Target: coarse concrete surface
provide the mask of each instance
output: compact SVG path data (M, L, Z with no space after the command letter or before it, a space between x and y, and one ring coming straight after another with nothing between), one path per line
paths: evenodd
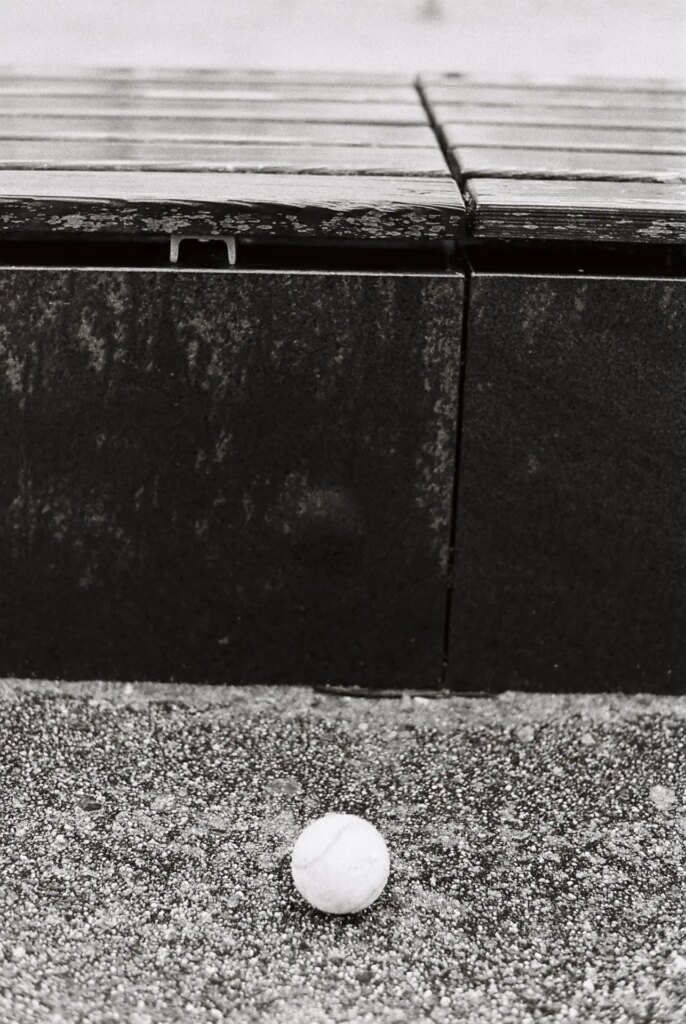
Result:
M299 689L9 682L0 683L0 1019L3 1023L204 1022L311 1024L334 1022L660 1022L686 1021L686 699L657 697L504 695L485 699L450 697L355 698ZM378 903L357 917L329 918L308 908L291 885L288 852L305 822L332 809L361 814L383 831L392 855L391 879Z

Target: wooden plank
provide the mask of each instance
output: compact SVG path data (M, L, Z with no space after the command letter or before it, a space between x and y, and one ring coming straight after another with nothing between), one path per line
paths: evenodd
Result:
M7 81L39 81L50 83L68 80L89 82L158 83L182 84L199 82L204 83L255 83L309 85L316 84L335 85L340 88L377 85L402 87L413 84L413 75L359 71L256 68L250 69L227 67L214 68L206 67L158 67L47 65L0 65L0 79Z
M160 170L245 172L402 175L441 176L449 175L446 162L438 146L422 148L330 146L305 146L226 145L216 144L127 142L52 140L0 140L0 168L51 169Z
M243 119L269 121L313 121L331 123L347 123L356 122L382 124L421 125L427 123L426 112L417 98L417 103L378 103L309 101L305 102L215 101L202 99L181 101L160 99L154 100L106 96L87 96L75 98L48 95L31 97L0 96L0 114L8 115L47 114L53 116L76 117L87 115L105 118L128 117L132 118L151 117L214 119L221 117L234 120Z
M581 129L567 127L555 128L511 125L487 125L451 123L442 126L442 133L449 147L466 146L576 150L599 150L611 152L686 154L686 133L678 131L644 131L633 129L616 130L590 127Z
M609 129L634 128L644 130L686 130L686 102L683 109L666 110L662 108L620 108L562 107L552 108L533 106L492 106L455 103L437 105L432 112L440 123L516 124L520 125L562 127L597 127Z
M438 86L487 86L493 88L506 88L515 87L536 90L570 88L574 90L669 93L686 91L686 77L676 78L608 76L589 75L577 76L556 76L547 80L543 75L532 79L532 75L517 74L486 77L482 74L436 72L419 75L419 83L425 89Z
M10 80L0 77L0 103L7 97L59 96L71 99L82 97L106 97L112 100L169 101L202 100L212 101L311 102L344 102L416 104L419 99L414 85L352 84L341 84L249 81L230 83L200 81L151 83L141 82L59 79L53 81L37 79Z
M609 89L629 91L665 93L674 92L686 92L686 77L677 78L649 77L597 76L589 76L569 76L569 84L576 88Z
M472 273L466 364L448 683L470 688L605 689L683 693L686 658L686 487L686 345L686 279L615 276L609 264L607 276L520 272L513 258L512 273Z
M463 280L459 273L241 271L13 268L0 268L0 523L0 672L83 678L183 678L190 681L347 682L362 670L365 680L438 687L441 673L457 415Z
M142 140L175 142L180 140L204 142L251 143L302 145L390 146L427 147L436 145L435 135L429 125L341 124L289 121L251 121L246 119L235 121L221 118L211 119L134 118L94 117L4 116L0 115L0 139L84 139L120 141Z
M686 155L591 152L572 150L562 150L456 147L453 152L462 179L482 177L560 178L610 180L634 180L664 182L675 181L686 181Z
M657 105L664 109L682 109L685 95L681 92L659 93L659 101L656 105L656 93L649 91L600 90L563 88L506 87L479 83L471 85L459 84L427 87L425 92L430 104L465 102L473 105L482 104L505 106L531 105L553 107L630 108L653 107Z
M121 234L170 234L174 233L223 234L266 238L279 237L410 240L454 237L461 229L465 219L464 201L452 178L256 174L184 173L161 171L0 171L0 229L9 232L33 230L95 232L116 231Z
M685 243L686 239L686 185L638 182L542 180L528 180L497 178L470 179L468 187L474 214L473 232L476 237L499 239L561 239L596 241Z

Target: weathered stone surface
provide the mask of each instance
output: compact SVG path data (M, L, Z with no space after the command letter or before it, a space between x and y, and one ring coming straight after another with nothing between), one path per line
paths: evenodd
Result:
M681 693L686 691L686 286L685 280L590 278L476 273L471 286L450 654L450 682L468 687L613 688Z
M440 679L456 414L462 283L460 275L13 269L0 272L0 672L25 675L285 682L303 681L435 686Z

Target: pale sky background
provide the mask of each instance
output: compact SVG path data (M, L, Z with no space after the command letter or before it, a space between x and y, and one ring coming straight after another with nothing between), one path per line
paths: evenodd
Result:
M686 0L382 0L0 0L0 64L131 64L375 70L408 73L432 69L527 74L552 77L574 74L675 77L686 76Z

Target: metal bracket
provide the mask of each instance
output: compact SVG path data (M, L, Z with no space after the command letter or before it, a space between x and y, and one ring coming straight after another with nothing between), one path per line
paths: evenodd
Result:
M170 262L174 264L178 263L180 246L183 241L190 240L201 242L222 242L226 245L228 262L230 266L235 266L237 258L237 240L235 236L227 235L176 235L172 234L170 237Z

